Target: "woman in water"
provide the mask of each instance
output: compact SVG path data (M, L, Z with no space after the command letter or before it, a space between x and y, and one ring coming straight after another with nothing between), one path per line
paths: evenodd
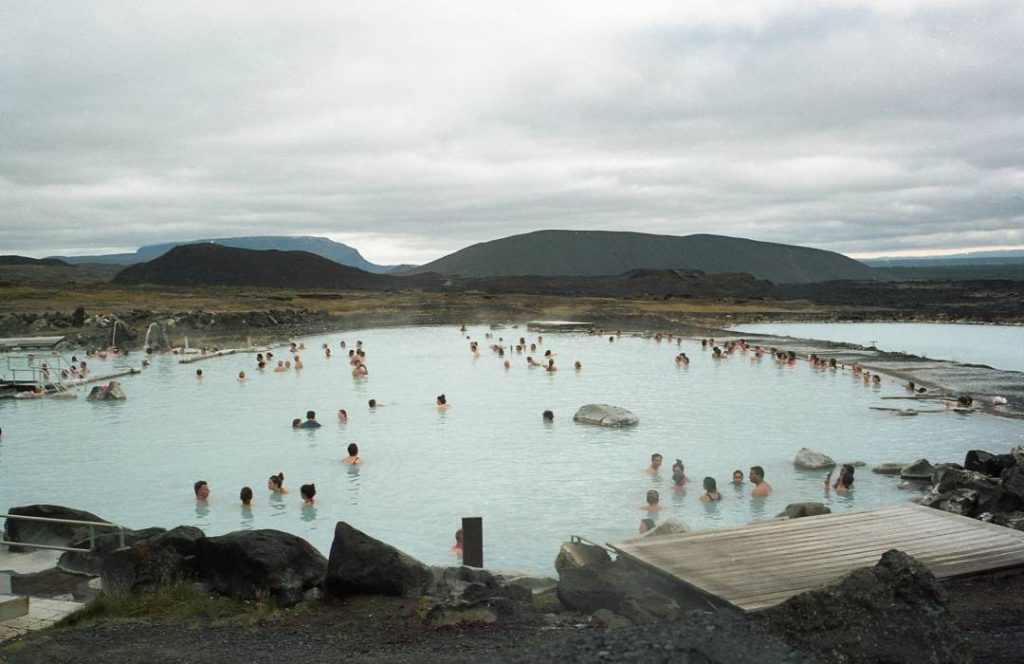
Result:
M314 505L316 492L315 484L311 483L309 484L305 484L300 487L300 494L303 500L303 506L310 506Z
M744 473L740 470L734 470L732 474L732 485L737 488L741 487L744 483Z
M247 508L251 507L251 503L253 496L253 492L250 487L246 486L241 489L240 494L240 500L243 508Z
M359 465L363 463L359 455L358 445L354 443L350 443L347 447L348 456L342 459L342 463L348 465Z
M339 409L338 414L338 420L343 423L348 421L348 417L346 409Z
M678 492L685 490L685 486L689 481L685 474L685 467L683 463L680 459L676 459L676 460L672 467L672 477L675 487L675 491Z
M721 495L718 491L716 482L713 477L708 476L703 479L703 486L705 493L700 498L701 502L712 502L721 500Z
M844 464L840 467L839 476L835 482L831 484L831 488L835 490L837 494L843 495L848 493L852 488L854 481L855 468L850 464ZM827 495L830 488L830 480L832 476L831 470L825 480L825 490Z
M283 494L287 494L288 490L283 487L284 475L280 471L277 475L271 475L268 480L267 487L272 493Z

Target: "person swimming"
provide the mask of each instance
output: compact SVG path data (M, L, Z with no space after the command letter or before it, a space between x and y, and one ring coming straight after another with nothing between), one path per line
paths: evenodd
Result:
M284 372L288 369L284 366L284 362L282 360L278 360L277 364L274 370L276 372Z
M657 474L663 462L663 455L659 453L653 453L650 458L651 462L645 471L647 474L652 475Z
M253 496L253 492L250 487L246 486L241 489L240 494L240 500L243 507L251 507L251 503Z
M751 497L757 498L766 497L772 493L772 486L764 480L764 471L762 467L758 466L751 466L749 473L749 479L755 486L751 493Z
M347 447L348 456L342 459L342 463L346 465L361 465L363 462L359 455L358 445L355 443L350 443Z
M455 531L455 543L451 549L457 556L461 558L464 550L463 530L464 529L460 528Z
M300 494L303 500L303 504L307 506L314 505L316 493L316 488L314 482L309 484L305 484L300 487Z
M640 508L649 512L656 512L660 510L660 493L656 490L652 489L647 491L646 496L646 504Z
M300 428L307 429L313 429L320 428L321 424L316 421L316 415L314 410L308 410L306 414L306 421L301 423Z
M653 530L656 526L654 520L649 518L645 518L641 520L639 528L639 534L643 535Z
M292 424L291 425L293 429L299 429L302 422L301 418L296 418L292 420Z
M436 406L438 410L445 410L450 409L451 405L447 403L445 394L441 394L436 397Z
M369 372L367 366L360 361L357 360L352 371L352 375L357 378L362 377L368 376Z
M548 360L548 365L544 368L548 372L555 372L558 370L555 366L555 360L552 358Z
M289 493L287 489L283 487L283 483L284 477L283 472L279 472L278 474L272 475L268 478L267 487L272 493L283 494Z
M203 373L202 369L196 369L196 370L195 374L197 379L199 379L203 378Z
M574 362L574 370L579 371L582 369L582 365L580 361L578 360Z
M672 478L676 492L683 491L686 485L689 481L685 474L685 467L683 463L680 459L676 459L676 460L672 467Z
M848 493L852 488L854 481L855 469L852 464L843 464L840 468L838 477L835 482L831 484L831 488L841 495ZM832 476L832 471L829 472L824 481L826 494L830 491L830 480Z
M247 379L246 375L244 371L240 371L237 378L238 382L243 382Z
M204 503L208 501L210 493L208 482L204 480L200 480L194 483L194 493L196 501L200 503Z
M545 422L553 422L554 418L554 413L550 410L545 410L542 414L542 420Z
M338 418L340 422L346 422L348 421L348 417L347 412L345 409L339 409L338 414Z
M713 477L708 476L703 479L703 486L705 493L700 498L701 502L712 502L721 500L721 495L718 491L716 482Z
M380 407L384 407L385 404L379 404L376 399L369 399L368 404L369 408L371 409L375 409Z
M732 482L731 482L734 486L739 487L744 484L744 475L742 471L737 469L733 471L732 476Z

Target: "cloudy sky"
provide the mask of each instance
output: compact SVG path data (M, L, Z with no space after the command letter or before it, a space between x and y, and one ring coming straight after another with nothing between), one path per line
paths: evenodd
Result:
M766 2L484 2L57 2L5 0L0 25L0 253L43 255L135 250L141 244L215 236L311 233L350 243L376 262L424 262L472 243L544 228L627 230L675 234L709 232L826 248L860 257L1024 246L1024 3L1014 0Z

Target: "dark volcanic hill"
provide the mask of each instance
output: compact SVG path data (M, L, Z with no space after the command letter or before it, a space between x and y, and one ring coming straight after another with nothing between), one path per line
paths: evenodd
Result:
M880 276L869 267L838 253L816 249L707 234L673 236L626 232L548 230L513 236L471 246L402 274L420 274L429 272L470 277L487 277L533 275L542 276L598 276L617 275L634 270L699 270L707 274L745 273L777 283L808 283L835 280L877 280Z
M63 257L68 261L75 264L94 263L129 265L149 261L162 256L175 247L184 245L210 243L229 247L256 250L304 251L318 255L340 264L355 267L368 272L381 273L413 266L398 266L378 265L366 260L355 248L323 237L307 236L246 236L236 237L192 240L181 242L173 242L142 246L134 253Z
M211 285L288 288L329 288L363 290L377 290L402 285L406 281L397 277L374 274L355 268L339 264L317 255L301 251L255 250L227 247L215 244L180 245L151 261L130 266L114 275L113 284L134 285L143 283L180 286Z
M39 259L16 255L2 255L0 258L0 265L9 266L34 265L70 267L70 264L62 260L54 258L49 258Z

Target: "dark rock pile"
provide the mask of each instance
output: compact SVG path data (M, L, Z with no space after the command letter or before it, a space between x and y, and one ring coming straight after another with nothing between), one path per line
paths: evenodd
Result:
M1024 531L1024 445L1019 445L1011 453L998 455L980 450L973 450L967 453L964 464L938 464L930 476L931 488L916 501L920 504L963 516L971 517Z
M922 564L901 551L889 550L874 567L857 569L836 583L795 596L783 603L758 614L756 619L762 627L796 648L814 654L824 662L854 662L951 663L972 661L965 645L948 618L946 594L932 573Z

